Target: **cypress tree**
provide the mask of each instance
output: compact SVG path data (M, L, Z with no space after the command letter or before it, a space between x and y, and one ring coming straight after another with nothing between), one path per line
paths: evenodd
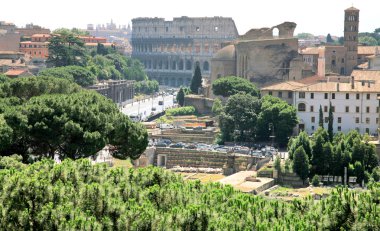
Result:
M198 89L201 87L202 83L202 78L201 71L199 65L196 65L196 66L195 70L194 75L191 82L190 88L192 92L192 93L197 94L198 94Z
M185 94L183 88L181 87L176 97L177 101L180 106L184 106L184 102Z
M302 146L301 146L297 148L294 154L293 167L293 171L304 181L306 180L309 174L309 159Z
M329 139L331 143L333 140L333 115L331 102L330 101L329 109L328 124L328 129Z
M323 113L321 105L320 104L319 115L319 127L324 128L323 123Z

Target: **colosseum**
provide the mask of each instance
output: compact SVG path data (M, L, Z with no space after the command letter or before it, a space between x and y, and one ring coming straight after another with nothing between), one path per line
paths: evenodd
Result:
M222 46L222 44L233 40L238 37L238 31L232 18L218 17L208 17L192 18L183 16L179 18L174 18L173 21L166 21L162 18L136 18L132 20L132 57L140 60L144 65L149 78L157 80L161 85L174 86L189 86L196 65L200 65L202 76L207 79L210 75L210 61L213 56Z

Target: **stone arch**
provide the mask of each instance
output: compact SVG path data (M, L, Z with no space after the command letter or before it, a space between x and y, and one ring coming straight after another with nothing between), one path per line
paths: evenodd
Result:
M182 59L181 59L178 64L178 69L180 70L184 70L184 63Z
M209 62L207 61L206 60L203 64L203 70L205 71L209 71Z
M163 68L163 64L162 60L159 60L158 65L158 69L162 69Z
M277 37L278 39L279 35L279 29L277 27L273 27L272 30L272 35L275 39Z
M192 70L192 64L191 60L187 60L186 63L186 70Z
M176 86L183 86L184 84L184 79L182 78L178 78L177 84L179 84Z
M171 69L174 70L178 69L177 68L177 64L176 61L172 61Z
M153 60L153 68L151 69L157 69L157 61L155 60Z
M170 80L170 86L176 86L176 78L174 77L173 76Z

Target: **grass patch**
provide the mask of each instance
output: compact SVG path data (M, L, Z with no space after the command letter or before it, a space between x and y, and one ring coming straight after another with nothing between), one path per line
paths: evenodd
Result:
M125 160L121 160L119 159L113 158L113 167L131 168L133 167L133 165L130 159L129 158Z

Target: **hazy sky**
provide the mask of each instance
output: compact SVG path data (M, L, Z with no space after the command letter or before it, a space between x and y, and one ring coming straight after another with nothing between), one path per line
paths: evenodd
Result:
M178 0L105 0L101 1L93 0L15 0L1 0L0 21L12 22L19 26L23 26L27 23L31 23L52 29L63 27L71 28L75 27L85 29L87 24L106 24L112 19L117 24L129 24L132 18L139 17L162 17L169 21L174 17L186 16L193 17L211 17L215 16L232 17L237 27L239 34L243 34L252 28L271 27L286 21L291 21L298 24L295 33L308 32L317 35L324 35L328 33L339 36L343 35L344 10L352 5L360 10L360 32L372 32L376 28L380 27L380 0L316 0L312 1L306 0L232 0L188 0L184 1Z

